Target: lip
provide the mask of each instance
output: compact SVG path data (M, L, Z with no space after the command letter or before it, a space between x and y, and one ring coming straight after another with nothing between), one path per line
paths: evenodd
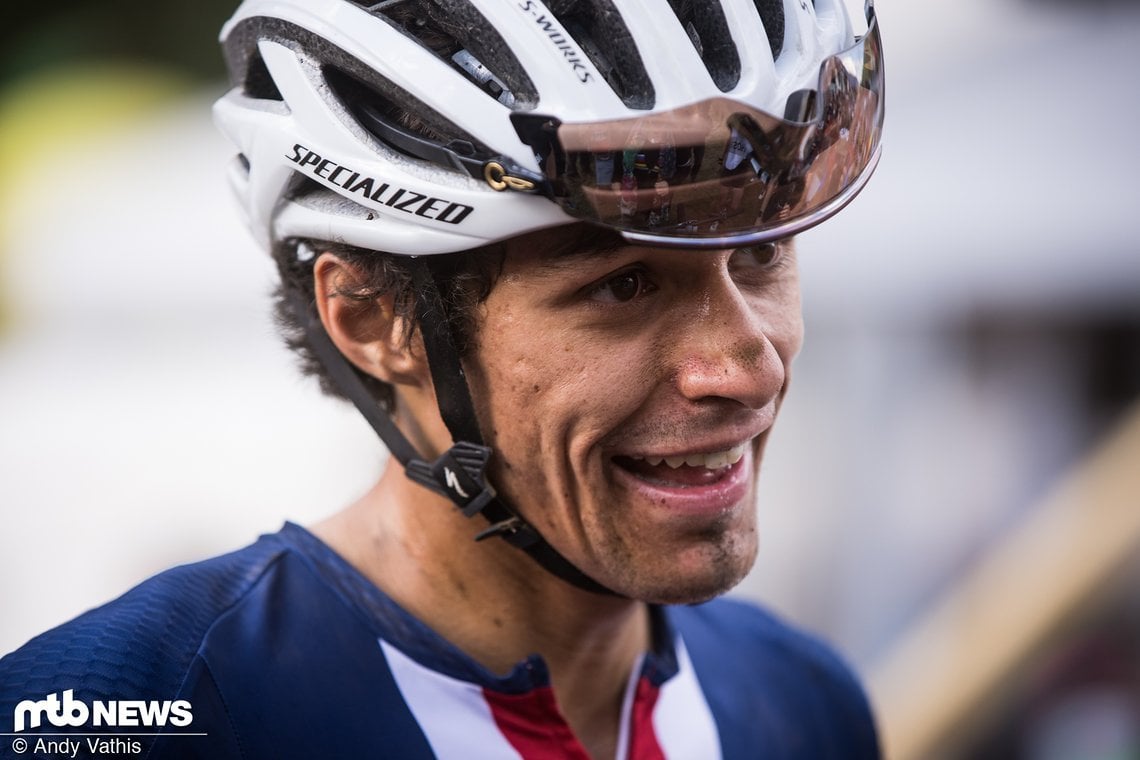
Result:
M683 519L692 518L703 520L728 513L741 504L749 494L752 474L756 439L751 439L745 447L744 455L739 461L724 468L723 475L712 482L698 485L672 486L646 480L611 460L610 465L619 484L650 502L656 508L663 509ZM716 449L701 447L696 453L705 452Z

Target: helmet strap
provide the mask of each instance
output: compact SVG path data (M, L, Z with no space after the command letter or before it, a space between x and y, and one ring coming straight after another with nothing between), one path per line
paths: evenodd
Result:
M476 542L496 535L526 553L548 572L583 590L606 595L617 595L579 570L547 542L538 531L506 504L486 480L485 468L493 452L483 441L444 302L429 257L419 257L413 261L413 278L416 294L416 309L441 416L456 443L433 462L425 461L369 390L343 354L335 347L307 298L295 291L289 291L290 306L305 330L308 343L338 389L351 400L405 470L408 479L448 498L468 517L481 513L490 525L476 536Z

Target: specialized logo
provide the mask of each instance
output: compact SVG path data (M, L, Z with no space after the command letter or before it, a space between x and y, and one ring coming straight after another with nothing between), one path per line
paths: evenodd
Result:
M564 58L571 66L579 81L584 84L593 80L592 74L583 61L584 56L579 48L567 37L557 19L552 16L548 17L543 6L533 0L523 0L518 7L522 10L529 13L541 30L562 53Z
M28 728L39 728L45 718L54 727L94 726L99 727L151 727L171 725L177 727L189 726L193 720L191 703L185 700L163 701L149 700L93 701L90 705L73 697L74 689L67 689L61 695L53 693L38 701L24 700L16 705L13 716L14 732L19 733Z
M444 469L445 482L447 487L455 491L460 496L465 499L470 499L469 495L462 489L457 476L455 472L449 468L445 466Z
M458 225L474 211L473 206L453 202L402 188L394 187L389 183L360 173L343 164L339 164L299 144L295 144L288 159L307 173L330 185L339 187L399 211L444 223Z

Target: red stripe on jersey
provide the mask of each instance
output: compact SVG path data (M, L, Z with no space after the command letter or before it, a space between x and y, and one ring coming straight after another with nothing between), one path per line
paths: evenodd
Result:
M659 743L653 724L653 713L660 690L645 678L639 678L630 717L629 760L665 760L665 756Z
M558 708L552 689L548 686L537 688L524 694L514 695L482 690L500 731L525 760L590 760L589 756L566 722Z

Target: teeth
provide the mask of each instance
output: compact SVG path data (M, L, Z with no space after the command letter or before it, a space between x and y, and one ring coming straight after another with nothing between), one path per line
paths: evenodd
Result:
M632 457L637 459L641 459L651 466L658 466L663 463L674 469L684 465L692 467L703 467L711 470L720 469L737 463L742 459L748 445L747 442L726 450L702 454L692 454L685 456L664 457L656 456Z
M725 466L727 464L729 452L717 452L704 457L704 466L709 469L718 469ZM692 466L696 466L696 463L690 463ZM685 462L689 463L688 458Z

